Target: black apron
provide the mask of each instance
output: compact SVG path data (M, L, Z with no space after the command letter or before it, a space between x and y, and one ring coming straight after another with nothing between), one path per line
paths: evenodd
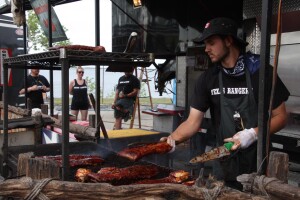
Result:
M220 70L219 75L220 99L220 106L221 114L220 121L219 134L217 134L217 146L223 145L223 139L231 137L236 133L236 128L233 115L237 112L239 113L242 119L244 127L248 129L251 128L257 127L257 106L255 101L251 83L250 72L245 67L246 81L249 94L239 97L230 99L225 97L223 89L222 70ZM256 171L256 161L257 143L255 142L246 149L240 149L234 152L228 157L220 160L221 167L223 172L223 177L226 182L230 181L236 182L236 177L241 174L247 173L251 173Z

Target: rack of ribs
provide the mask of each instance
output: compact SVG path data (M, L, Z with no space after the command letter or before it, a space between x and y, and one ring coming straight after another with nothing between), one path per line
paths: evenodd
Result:
M161 154L168 153L172 148L168 143L164 142L158 142L156 143L152 143L139 145L131 147L126 148L119 152L118 151L118 155L126 158L132 161L136 161L140 159L145 156L152 154Z
M159 169L157 166L153 165L134 165L125 168L109 167L104 168L100 169L97 173L87 173L87 175L91 182L104 182L108 183L122 181L128 181L140 179L151 178L155 176L159 173Z
M47 49L52 50L57 50L63 48L71 50L84 50L97 52L101 53L106 52L105 48L102 46L96 46L96 47L81 45L62 45L60 46L50 47Z
M159 179L147 179L138 181L133 184L149 184L166 183L175 183L179 184L184 182L188 180L189 178L189 173L185 171L181 170L176 171L172 172L171 172L168 177L166 177Z
M102 163L105 161L100 156L94 155L84 155L76 154L73 154L69 155L69 161L70 167L84 166L97 165ZM55 156L44 156L38 157L36 158L49 159L54 160L61 168L62 166L62 155L57 155Z

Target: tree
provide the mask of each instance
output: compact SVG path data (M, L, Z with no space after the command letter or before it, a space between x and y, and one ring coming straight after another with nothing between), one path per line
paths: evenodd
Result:
M28 39L29 43L28 50L29 51L32 49L36 51L40 50L44 51L48 49L49 45L48 39L44 33L40 25L39 26L39 21L36 15L33 10L29 11L28 12L27 22L28 30ZM53 43L54 47L56 45L69 45L72 43L68 40L64 40L66 41L56 42L58 43ZM62 26L65 32L69 31L63 26Z

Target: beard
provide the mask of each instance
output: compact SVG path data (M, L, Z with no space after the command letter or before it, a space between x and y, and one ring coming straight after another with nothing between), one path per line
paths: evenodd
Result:
M212 63L221 63L223 61L229 56L230 52L229 48L226 46L224 42L223 43L223 47L221 53L219 53L216 57L215 55L215 59L211 59Z

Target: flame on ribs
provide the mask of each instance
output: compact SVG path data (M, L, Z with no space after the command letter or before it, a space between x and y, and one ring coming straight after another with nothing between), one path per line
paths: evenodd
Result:
M168 153L172 148L168 143L164 142L157 142L159 143L154 143L146 144L134 147L130 147L123 150L118 153L118 155L129 159L130 160L134 161L138 160L143 157L147 155L154 154L161 154Z
M76 171L75 178L78 182L86 182L88 181L88 177L87 175L92 172L90 169L80 168Z

